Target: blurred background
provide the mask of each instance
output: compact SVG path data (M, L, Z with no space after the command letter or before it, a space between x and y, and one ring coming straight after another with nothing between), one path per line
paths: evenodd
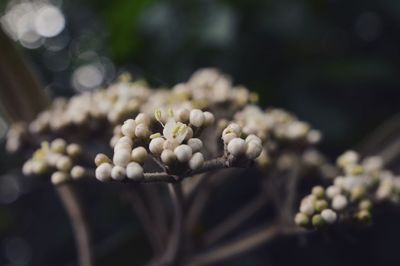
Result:
M108 84L124 71L129 71L136 77L143 77L154 87L169 86L187 79L193 71L203 67L216 67L233 77L235 82L244 85L260 94L261 105L286 108L325 133L320 149L333 159L344 150L355 146L386 120L400 112L400 0L362 1L318 0L123 0L116 1L101 0L0 0L0 21L2 30L20 51L50 96L67 96ZM0 265L74 265L74 244L67 218L51 188L19 176L18 171L22 159L5 155L3 141L9 121L0 107L0 138L2 142L0 156ZM306 238L292 238L275 242L273 246L266 246L226 265L291 265L295 262L310 265L400 265L395 243L400 236L400 215L395 213L391 218L378 217L375 226L361 232L331 235L321 234ZM94 228L100 265L141 265L148 256L140 229L113 192L104 191L104 198L97 197L102 188L86 187L85 200L91 208L91 219L95 219ZM0 50L0 64L7 65L6 50Z

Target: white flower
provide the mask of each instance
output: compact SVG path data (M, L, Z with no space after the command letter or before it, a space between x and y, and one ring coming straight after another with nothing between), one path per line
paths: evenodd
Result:
M175 120L171 118L167 122L164 127L163 131L163 135L168 141L175 142L178 144L182 143L185 139L186 136L188 132L188 127L187 125L180 122L176 122Z
M345 208L346 208L348 202L346 197L340 194L335 196L334 197L332 201L332 208L339 211L344 209Z
M198 152L194 154L193 155L191 159L190 158L189 165L190 169L195 170L196 170L202 167L204 163L204 157L202 153Z
M149 137L151 134L147 125L143 123L141 123L137 125L135 129L135 133L136 137L144 139Z
M135 162L132 162L128 164L126 168L126 174L129 179L138 180L140 180L143 176L143 169L141 165Z
M139 113L136 117L135 120L136 124L144 124L148 126L149 124L150 126L150 120L149 116L143 113Z
M229 142L235 138L237 138L237 135L235 133L231 132L230 133L224 134L222 137L224 144L229 144Z
M332 224L337 220L337 216L336 212L332 211L334 210L328 209L326 209L322 211L321 214L322 217L327 224Z
M333 199L335 196L340 194L341 192L341 191L340 187L333 185L331 186L329 186L326 190L326 196L331 199Z
M198 109L192 109L190 113L190 124L191 124L196 127L201 127L203 125L205 118L205 117L202 111Z
M97 154L94 161L95 161L95 165L98 166L103 163L111 163L111 161L108 157L107 155L100 153L98 154Z
M102 181L106 181L110 179L111 177L112 165L109 163L102 163L96 168L95 175L98 180Z
M228 152L234 156L236 157L241 155L245 153L246 146L244 140L240 138L233 138L229 143L227 147Z
M297 213L294 220L296 225L301 226L305 226L309 223L309 219L307 215L303 213L299 212L301 213Z
M253 134L251 134L247 136L245 140L246 143L250 143L249 142L253 141L257 142L260 145L262 145L262 143L261 139L257 136Z
M142 165L147 158L148 154L145 148L143 147L138 147L134 149L133 149L131 153L131 159L136 162Z
M187 141L187 144L192 148L193 152L197 152L201 150L203 146L203 144L201 140L197 138L192 138Z
M125 178L126 172L125 168L117 165L113 167L111 173L111 177L115 180L121 180Z
M67 145L65 140L60 138L53 140L50 145L50 149L55 152L59 153L63 153L65 151L66 145Z
M174 149L174 152L179 162L183 162L181 163L187 162L191 159L192 155L192 150L190 146L183 144L184 145L180 145Z

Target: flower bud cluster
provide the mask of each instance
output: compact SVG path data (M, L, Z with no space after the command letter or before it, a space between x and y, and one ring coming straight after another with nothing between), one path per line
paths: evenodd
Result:
M75 163L81 154L81 147L77 144L72 143L68 145L64 139L59 138L52 141L51 143L43 142L40 149L36 150L31 158L24 163L22 170L24 175L35 175L52 174L51 179L54 185L73 179L78 179L84 177L86 173L86 169Z
M322 211L326 209L331 209L336 215L335 222L337 219L354 221L369 222L371 218L371 210L374 204L380 201L391 201L398 202L400 194L400 178L395 178L391 172L382 169L382 160L378 157L367 157L361 163L359 154L354 151L348 151L338 157L337 162L338 167L342 170L343 175L336 177L331 185L325 188L319 186L312 188L312 193L304 198L300 205L300 212L296 215L295 220L296 224L307 227L312 226L319 227L326 224L331 224L330 220L322 215ZM316 216L321 218L315 218Z
M222 134L222 138L224 145L225 149L225 153L229 156L236 158L244 157L250 160L254 160L258 158L261 154L263 152L263 148L261 139L257 136L253 134L250 134L246 136L243 132L242 127L235 123L231 123L223 130Z

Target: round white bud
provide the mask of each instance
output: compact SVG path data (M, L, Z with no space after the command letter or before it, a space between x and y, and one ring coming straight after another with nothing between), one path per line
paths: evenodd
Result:
M253 160L260 156L261 153L263 148L259 143L258 141L253 140L249 142L248 142L246 146L246 157L251 160Z
M37 175L43 174L47 172L48 168L46 163L44 162L46 161L38 160L33 160L31 163L31 168L33 173Z
M192 155L192 150L190 146L184 144L177 146L174 150L174 152L179 162L187 162L191 159Z
M151 132L149 130L147 125L143 123L142 124L138 124L135 129L135 135L139 138L144 138L142 139L148 138L151 134Z
M175 140L166 140L163 145L163 149L165 150L166 149L173 150L180 144Z
M76 157L80 155L81 153L81 149L80 145L73 143L71 144L70 144L66 147L66 151L68 155L72 157Z
M336 221L337 217L336 211L335 213L333 210L329 209L324 209L321 213L321 215L324 220L327 224L332 224Z
M116 143L114 148L119 148L116 146L129 147L129 149L131 149L133 142L131 138L127 136L122 136L124 137L119 138L117 142Z
M61 156L61 157L57 159L56 164L56 168L61 171L67 172L68 171L72 168L72 160L67 156Z
M296 225L301 226L307 226L309 222L309 218L306 214L299 212L301 213L297 213L294 220Z
M66 145L67 145L65 140L60 138L53 140L50 145L51 150L58 153L63 153L65 151Z
M128 137L133 138L135 137L135 132L136 124L135 120L131 119L127 119L121 127L121 131L123 135Z
M203 142L200 139L196 138L192 138L188 140L187 143L192 149L193 152L197 152L201 150L203 146Z
M134 149L133 149L131 153L131 159L136 162L140 164L143 164L145 160L146 160L148 155L147 150L143 147L138 147Z
M184 108L180 110L179 110L177 114L177 120L181 122L186 123L189 121L190 115L190 111L188 109Z
M335 196L334 197L332 201L332 208L339 211L344 209L345 208L346 208L348 202L346 197L343 195L340 194Z
M246 143L248 143L252 141L254 141L258 143L260 144L258 145L262 145L262 143L261 139L257 136L253 134L251 134L247 136L245 140Z
M241 127L236 123L232 123L230 124L229 124L227 128L224 130L223 135L229 133L233 132L234 133L238 136L242 135L241 134Z
M214 114L213 114L210 112L207 111L203 113L205 119L204 124L205 126L209 126L213 124L215 122L215 118Z
M192 109L190 113L190 124L196 127L201 127L203 124L205 119L204 115L202 111L198 109Z
M163 149L163 147L165 140L163 138L159 137L159 138L152 139L149 144L149 149L151 153L158 156L162 153Z
M98 154L97 154L94 161L96 166L98 166L103 163L110 163L112 162L110 158L107 155L100 153Z
M85 168L81 166L74 166L71 170L70 174L73 179L79 179L85 176L86 172Z
M113 161L114 164L117 165L124 167L128 164L131 158L130 150L126 149L119 149L114 152Z
M229 143L232 139L237 138L237 135L235 133L231 132L231 133L224 134L222 137L223 141L225 144L229 144Z
M103 181L108 181L111 177L112 165L109 163L102 163L96 168L95 172L95 176L98 180Z
M136 124L143 124L148 126L149 124L150 126L150 120L149 116L143 113L139 113L136 117L135 120Z
M326 196L331 199L333 199L335 196L340 194L341 192L341 191L340 187L333 185L331 186L329 186L326 190Z
M175 154L172 150L166 149L167 150L163 150L163 152L161 154L161 159L164 164L169 165L174 164L172 163L176 162L177 158Z
M200 168L204 165L204 157L202 153L198 152L196 153L194 153L192 157L189 161L189 165L190 169L195 170L199 169Z
M51 181L54 185L58 185L63 183L67 181L69 177L65 172L55 171L51 176Z
M22 173L26 176L32 175L33 172L32 167L32 162L33 161L29 160L25 162L22 168Z
M187 127L187 132L185 138L185 140L187 140L193 137L194 133L192 128L191 127Z
M246 149L246 145L244 140L240 138L233 138L229 143L227 147L228 152L234 156L236 157L241 155L244 154Z
M112 179L117 180L123 180L125 178L126 172L125 168L117 165L112 168L111 175Z
M315 210L313 204L314 203L310 200L305 200L301 202L300 209L301 212L309 216L313 215Z
M143 179L143 169L141 165L135 162L132 162L128 164L126 168L126 174L129 179L131 179L136 180L136 181L141 179L142 177Z

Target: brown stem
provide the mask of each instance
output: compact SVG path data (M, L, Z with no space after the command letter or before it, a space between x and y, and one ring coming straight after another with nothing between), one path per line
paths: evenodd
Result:
M89 266L93 265L92 247L90 237L90 231L89 226L85 217L83 208L79 199L78 194L73 184L66 183L56 186L56 190L69 216L73 228L77 249L79 261L79 266Z

